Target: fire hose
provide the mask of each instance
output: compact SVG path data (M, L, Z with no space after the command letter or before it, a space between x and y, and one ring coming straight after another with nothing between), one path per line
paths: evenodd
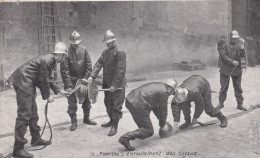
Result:
M45 115L45 123L42 131L39 138L38 139L32 146L25 148L25 150L30 151L34 151L41 150L45 148L49 145L50 145L53 135L51 126L47 116L48 112L48 100L45 105L44 113ZM71 95L76 92L76 94L75 94L78 101L81 103L84 101L86 94L81 94L80 88L87 88L88 90L87 92L92 94L95 93L94 98L93 95L88 95L89 98L94 104L97 99L97 93L95 92L102 91L110 91L110 89L98 89L96 84L93 82L94 83L84 84L83 83L81 79L77 81L76 86L76 87L72 89L69 93L69 95ZM40 140L45 130L47 125L49 125L48 126L50 130L50 137L48 143L42 147L37 149L32 149L36 143ZM6 156L5 157L5 158L9 158L12 157L13 153L11 153ZM118 90L122 89L123 88L118 88ZM79 98L83 96L83 99ZM78 96L77 94L78 92L79 94Z
M176 133L172 133L172 135L176 135L180 133L186 132L186 131L198 128L202 126L203 127L204 127L216 124L220 121L218 120L214 120L204 123L199 122L197 123L201 126L190 126L187 128L182 130L178 130ZM260 104L256 104L258 105L252 106L246 111L243 111L236 113L228 115L227 118L228 120L233 118L237 118L238 117L246 114L256 109L260 108Z
M45 123L42 131L40 136L37 141L33 144L32 145L32 146L25 148L25 150L30 151L34 151L41 150L45 148L49 145L50 145L53 135L51 126L47 116L48 112L48 100L45 105L44 113L45 115ZM37 143L41 138L45 130L47 123L50 130L50 137L48 142L49 143L40 148L36 149L31 149L36 143L37 145ZM11 153L6 156L4 157L7 158L11 158L13 154L14 153Z

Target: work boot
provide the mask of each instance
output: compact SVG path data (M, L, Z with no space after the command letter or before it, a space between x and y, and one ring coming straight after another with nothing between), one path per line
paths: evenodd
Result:
M188 128L191 124L191 120L187 121L186 119L185 123L179 126L179 129L184 129Z
M126 149L130 151L134 151L135 149L135 148L131 146L129 140L125 138L120 137L120 140L119 138L118 142L123 145Z
M36 146L45 145L49 145L53 143L50 141L46 141L40 138L32 138L31 142L32 146Z
M112 126L112 120L110 118L110 121L106 123L102 124L101 123L101 127L108 127Z
M89 118L89 116L84 116L83 123L91 125L95 125L98 124L94 121L91 121Z
M75 131L77 127L77 121L73 121L70 128L70 131Z
M13 157L24 158L33 158L34 156L35 155L28 153L25 149L21 149L17 151L14 151L13 153Z
M135 149L135 148L131 146L129 140L133 140L137 138L142 138L142 134L137 130L136 131L130 132L129 132L125 134L119 138L118 142L123 145L126 149L130 151L134 151Z
M70 131L75 131L77 127L77 115L75 114L71 114L69 115L71 119L71 124L72 122L70 129Z
M248 110L244 107L242 106L244 105L239 105L238 104L237 109L246 111Z
M219 110L224 107L224 103L219 103L219 104L216 108L216 110Z
M221 124L220 122L220 127L223 128L227 127L227 122L228 124L227 118L220 112L217 116L217 118L220 120Z
M112 136L116 134L117 132L118 125L119 119L115 119L117 120L112 120L112 126L108 134L108 136Z

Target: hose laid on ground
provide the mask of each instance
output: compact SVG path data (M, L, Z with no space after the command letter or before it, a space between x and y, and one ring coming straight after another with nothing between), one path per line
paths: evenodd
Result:
M52 139L53 135L51 126L47 116L48 112L48 100L45 105L44 114L45 112L45 123L40 136L37 141L33 144L32 145L32 146L25 148L25 150L30 151L34 151L41 150L45 148L49 145L51 144L47 144L42 147L38 149L31 149L41 138L45 130L47 123L50 130L50 137L48 142L50 143ZM13 154L14 153L11 153L6 156L3 158L11 158Z
M189 130L195 129L201 127L205 127L211 125L217 124L220 121L218 120L214 120L204 123L199 122L197 123L201 126L191 126L185 129L177 131L176 133L173 133L173 135L177 135L177 134L185 132ZM231 114L226 117L228 120L233 118L237 118L238 117L246 114L256 109L260 108L260 104L256 104L258 105L252 106L246 111L242 111L237 113Z

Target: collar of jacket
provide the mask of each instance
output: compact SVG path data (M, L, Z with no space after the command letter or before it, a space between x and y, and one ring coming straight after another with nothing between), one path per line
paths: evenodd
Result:
M109 47L108 50L109 52L113 52L114 56L117 54L117 48L115 44L114 47L113 45L110 49Z
M76 52L80 47L80 45L77 45L79 46L75 48L71 46L68 48L74 52Z
M229 45L230 44L232 46L236 45L238 43L235 41L230 41Z
M53 65L57 64L56 63L55 55L53 53L49 54L51 55L51 59L53 60Z

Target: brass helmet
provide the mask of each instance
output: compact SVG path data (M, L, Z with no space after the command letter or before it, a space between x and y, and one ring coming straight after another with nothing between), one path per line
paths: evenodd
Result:
M237 31L235 30L234 29L231 33L231 37L234 38L239 38L239 35Z
M159 136L162 138L167 138L171 136L172 134L173 129L170 123L168 122L166 122L165 127L166 125L167 129L166 131L161 130L161 127L159 130Z
M104 38L103 42L105 43L109 43L116 40L115 36L112 32L111 30L107 30L104 36Z
M168 79L166 83L168 85L174 88L178 87L177 86L177 81L174 79Z
M75 31L71 33L69 40L71 44L80 44L81 42L80 34L76 31Z
M59 54L63 54L61 53L66 54L67 54L68 51L67 48L66 44L62 42L58 42L55 46L54 52L52 53Z

